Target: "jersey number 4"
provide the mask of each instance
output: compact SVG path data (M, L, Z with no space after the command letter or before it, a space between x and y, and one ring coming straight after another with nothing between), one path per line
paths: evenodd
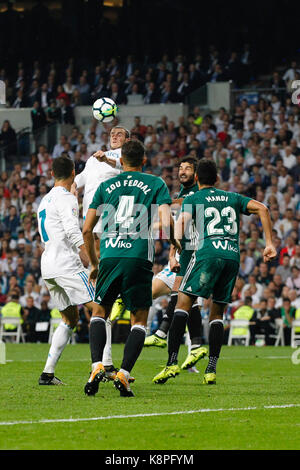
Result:
M41 228L42 240L44 243L48 241L49 239L48 235L45 228L46 210L45 208L44 210L43 210L39 212L39 216L41 223Z
M132 216L134 208L134 196L126 196L124 195L120 197L119 203L115 216L115 223L119 224L124 228L128 229L131 225L132 224L134 219Z

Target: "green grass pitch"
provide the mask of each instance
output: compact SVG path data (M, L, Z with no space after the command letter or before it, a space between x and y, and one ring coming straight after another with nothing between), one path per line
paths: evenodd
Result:
M300 446L300 364L294 364L290 358L295 350L288 347L245 347L241 346L223 347L217 370L217 385L209 386L201 384L207 358L196 364L200 374L194 374L184 371L175 379L170 379L165 385L154 385L151 380L165 364L167 354L166 350L151 348L144 349L133 371L136 381L133 387L136 398L121 398L111 383L100 384L99 393L94 397L84 396L83 389L90 372L90 359L89 346L85 344L68 345L57 366L56 375L65 382L66 386L41 387L37 385L49 348L48 344L6 344L7 363L0 366L0 450L221 450L232 449L299 450ZM113 345L113 355L116 367L120 365L124 345ZM186 346L181 346L180 361L184 360L187 350Z

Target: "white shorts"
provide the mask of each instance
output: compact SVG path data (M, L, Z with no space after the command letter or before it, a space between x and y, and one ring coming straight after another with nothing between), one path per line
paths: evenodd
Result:
M154 277L154 279L159 279L166 284L168 288L172 291L175 281L176 277L176 273L174 273L170 270L169 263L165 268ZM194 303L193 306L197 306L201 307L203 303L203 301L202 297L197 297L197 298Z
M68 306L81 305L93 301L95 292L93 284L88 285L88 271L85 270L78 273L74 273L73 275L60 276L52 279L43 279L49 291L52 302L59 311L64 311Z
M154 277L154 279L158 279L165 283L170 290L172 290L176 277L176 273L171 272L171 271L168 265L165 268Z

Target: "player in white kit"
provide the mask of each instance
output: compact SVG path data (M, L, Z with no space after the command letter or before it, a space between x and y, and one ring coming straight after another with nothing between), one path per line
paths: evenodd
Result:
M39 232L45 248L41 258L41 273L55 307L61 312L62 320L54 333L46 364L39 380L39 385L60 385L64 383L54 376L55 368L60 357L72 334L72 330L76 326L79 317L78 310L78 305L84 305L96 315L99 309L97 304L93 302L94 294L94 288L88 281L88 272L83 263L88 264L88 260L81 231L79 225L79 212L77 198L69 192L75 176L74 163L69 157L62 156L54 159L52 171L55 182L54 186L47 195L43 197L37 211Z
M100 150L87 160L84 170L75 177L74 184L72 190L74 194L79 189L84 187L83 204L83 219L85 220L86 214L98 187L101 183L121 173L122 167L120 161L122 145L130 138L130 132L122 126L114 126L110 132L110 150L104 152ZM106 370L106 378L114 380L116 372L112 359L111 344L111 320L108 318L106 322L107 342L103 354L103 364ZM100 230L100 222L98 222L94 228L94 232L96 251L99 257L99 240L96 235Z

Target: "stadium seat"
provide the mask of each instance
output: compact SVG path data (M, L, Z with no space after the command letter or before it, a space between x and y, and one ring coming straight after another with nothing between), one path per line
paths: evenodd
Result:
M144 104L143 95L139 94L137 95L128 95L127 98L128 101L127 102L128 105L140 105Z
M61 318L51 318L50 323L49 334L48 343L51 344L53 335L55 330L60 323L61 322ZM75 344L75 332L73 331L70 341L71 344Z
M296 348L300 346L300 320L297 319L292 322L291 333L291 346L292 348Z
M275 339L275 346L279 346L279 344L283 346L285 345L284 335L283 326L283 321L281 318L277 318L275 319L276 329L276 334L272 335L270 335L270 337Z
M20 343L20 339L24 344L25 342L25 335L23 332L21 322L21 318L19 317L9 317L9 324L11 325L15 325L17 329L11 330L5 330L5 322L3 317L1 317L0 320L0 341L3 341L3 338L7 337L8 338L15 338L15 343ZM6 322L7 324L7 319Z
M245 340L245 346L249 346L250 339L249 322L248 320L237 319L233 319L230 323L230 327L228 339L228 346L232 346L233 345L233 341L238 340Z

